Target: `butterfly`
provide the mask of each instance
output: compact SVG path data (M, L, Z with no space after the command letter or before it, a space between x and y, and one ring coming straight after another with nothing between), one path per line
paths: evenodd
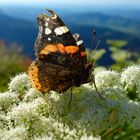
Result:
M89 63L87 60L87 56L83 42L79 34L76 33L72 35L72 34L68 28L60 18L54 11L50 10L48 10L48 11L50 15L46 14L42 14L38 16L37 21L38 19L39 30L37 38L35 44L36 58L31 64L28 69L29 80L31 81L31 85L38 90L43 93L44 93L48 92L52 90L58 92L58 93L62 93L73 87L78 87L82 84L88 83L89 81L93 80L92 70L93 66L93 63Z

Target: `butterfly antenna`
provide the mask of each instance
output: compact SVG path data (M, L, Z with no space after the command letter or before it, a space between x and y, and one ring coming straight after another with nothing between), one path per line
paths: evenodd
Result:
M93 33L92 39L90 44L89 51L93 50L92 49L92 47L94 43L96 35L96 30L94 28ZM91 53L89 53L89 61L91 57Z
M92 50L92 47L95 40L96 34L96 30L94 28L93 32L92 41L91 41L89 49Z
M95 50L99 47L102 40L102 36L100 36L99 40L95 48Z

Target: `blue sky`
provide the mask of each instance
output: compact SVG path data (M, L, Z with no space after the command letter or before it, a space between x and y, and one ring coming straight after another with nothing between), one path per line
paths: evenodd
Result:
M80 4L78 5L87 4L99 4L104 5L102 4L111 5L109 4L113 5L112 4L116 5L114 4L130 5L137 5L139 4L140 6L140 1L138 0L0 0L0 4L32 4L30 5L39 4L44 4L42 3L48 4L52 4L54 3L59 5L60 3L60 5L63 4L73 4L71 5L77 4L75 5Z

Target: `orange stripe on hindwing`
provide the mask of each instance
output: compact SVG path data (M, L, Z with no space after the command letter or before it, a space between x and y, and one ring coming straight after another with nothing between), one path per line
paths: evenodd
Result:
M35 62L34 60L30 66L29 65L28 72L29 78L31 82L32 87L33 87L39 90L43 87L42 86L39 81L38 76L38 69L35 63Z

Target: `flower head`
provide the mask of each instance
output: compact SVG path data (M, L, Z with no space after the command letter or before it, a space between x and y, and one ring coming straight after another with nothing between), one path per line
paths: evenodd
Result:
M6 92L4 93L0 93L0 110L3 111L7 111L7 109L13 105L18 103L19 101L19 99L17 95L16 95L12 92Z
M117 86L115 85L119 86L119 82L120 76L117 72L111 71L100 71L102 72L98 72L95 76L95 81L98 89L101 90L107 88L112 88Z
M28 75L25 73L21 74L20 74L11 79L10 83L9 84L9 91L14 92L20 96L21 98L30 87L30 85L28 81Z
M132 97L132 99L135 98L139 98L140 100L140 65L136 65L138 66L132 66L127 68L122 72L121 77L121 82L125 90L127 90L130 97Z
M7 130L3 131L2 135L0 137L1 140L27 140L28 139L28 135L25 127L23 126L17 126L16 128L12 128L9 130Z

